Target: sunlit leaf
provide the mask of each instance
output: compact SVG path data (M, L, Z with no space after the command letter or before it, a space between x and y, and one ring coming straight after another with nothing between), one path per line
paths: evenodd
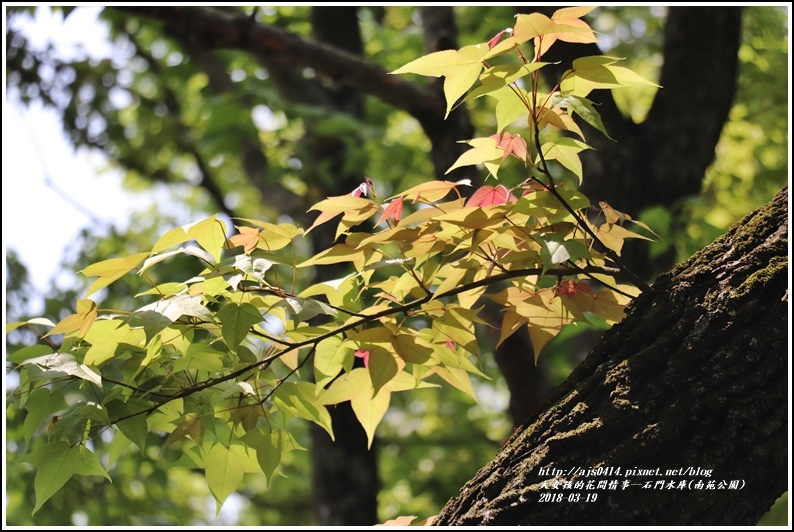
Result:
M99 278L94 281L85 294L86 297L99 290L109 285L123 276L136 267L149 254L144 252L135 254L127 257L109 259L89 266L81 271L85 276L90 277L98 276Z
M379 225L385 221L391 218L395 223L399 222L402 217L403 202L403 198L399 197L391 201L386 207L383 212L377 220L376 225Z
M226 499L236 490L243 478L245 473L254 473L260 470L258 463L249 454L251 450L239 444L234 444L228 447L219 443L214 443L205 454L205 476L209 487L218 504L216 513L220 511L220 508Z
M445 77L444 89L447 105L445 119L457 100L470 89L478 79L483 67L482 60L489 51L487 44L465 46L459 50L446 50L430 54L415 60L392 72L392 74L399 74L412 73L426 76Z
M410 188L398 195L409 200L414 203L421 201L432 203L436 202L448 195L449 191L456 190L459 185L471 186L470 180L461 180L456 182L444 181L431 181L425 182Z
M51 329L44 337L59 334L70 333L77 330L77 337L84 337L93 324L98 314L95 302L89 299L79 299L76 305L76 313L66 317Z
M643 78L627 68L613 65L621 59L605 56L592 56L575 59L572 64L572 69L565 73L560 84L560 91L580 97L586 97L593 89L612 89L637 85L660 86Z
M545 159L556 160L565 167L575 174L579 180L580 185L582 181L582 164L577 154L585 149L592 149L586 144L573 138L565 137L553 142L545 143L542 148Z
M170 257L180 254L186 254L194 256L207 262L210 262L210 258L204 250L195 246L188 246L184 247L181 247L176 250L154 255L148 258L140 269L138 274L142 273L151 266L160 262Z
M100 365L114 356L117 348L122 343L137 346L142 346L145 340L144 331L132 328L121 320L98 320L85 336L85 340L91 344L84 358L84 363L88 365Z
M101 387L102 383L101 376L95 372L85 364L80 364L71 353L53 353L51 354L25 360L22 365L32 364L46 371L64 373L93 383Z
M491 163L488 167L489 171L496 176L499 164L504 159L504 152L503 148L499 147L496 139L488 137L473 139L466 142L473 147L462 154L450 168L444 173L449 173L455 169L464 166Z
M559 264L564 264L568 261L576 262L583 259L587 259L591 256L588 248L583 243L573 240L566 240L555 234L551 234L541 237L543 244L540 252L540 256L544 266L544 270Z

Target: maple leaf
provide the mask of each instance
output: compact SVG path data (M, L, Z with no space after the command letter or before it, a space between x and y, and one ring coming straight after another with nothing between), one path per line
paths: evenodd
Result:
M231 237L230 241L234 246L238 246L242 245L246 254L251 254L256 249L260 239L260 232L258 228L243 226L245 227L238 227L240 233Z
M517 198L503 185L498 185L494 187L486 185L477 189L465 206L472 207L480 206L484 207L502 204L513 201L517 201Z
M402 217L403 199L402 197L394 199L390 202L381 215L376 223L377 226L389 218L393 218L395 222L399 222Z
M497 141L497 146L502 148L504 152L502 159L504 161L509 155L513 155L522 161L526 161L527 153L527 145L525 140L519 135L513 135L508 132L496 133L490 137Z
M501 38L505 33L512 35L513 33L513 28L506 28L498 33L492 38L488 42L489 50L493 48L497 44Z
M561 31L544 35L534 39L534 44L537 51L537 57L541 57L557 40L574 43L596 43L597 41L593 32L588 24L580 18L593 10L594 6L576 7L559 9L552 15L551 20L553 27L559 27Z
M567 297L571 297L581 293L585 293L595 297L595 295L590 285L585 282L576 282L570 279L560 281L555 290L558 297L566 296Z
M444 92L447 104L445 118L447 117L456 101L471 88L478 79L483 67L482 60L488 52L487 44L465 46L459 50L445 50L429 54L413 61L390 73L399 74L411 73L420 75L437 77L444 76Z

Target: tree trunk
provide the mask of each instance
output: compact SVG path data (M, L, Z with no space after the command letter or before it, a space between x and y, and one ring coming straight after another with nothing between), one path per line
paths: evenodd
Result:
M636 299L624 320L606 333L581 366L553 392L538 416L514 434L499 454L444 507L435 525L664 525L668 526L753 525L786 488L788 448L787 354L788 246L788 192L786 187L770 202L732 227L729 232L685 262L657 278L652 291Z

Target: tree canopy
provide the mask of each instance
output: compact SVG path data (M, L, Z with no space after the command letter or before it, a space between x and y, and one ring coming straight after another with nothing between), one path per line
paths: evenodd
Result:
M786 181L786 123L767 106L783 106L784 17L776 8L636 10L580 8L513 13L512 8L293 7L251 8L113 7L101 11L119 55L103 60L63 60L54 49L35 49L24 34L24 8L7 13L8 89L13 98L44 101L58 110L74 145L102 150L136 187L158 182L184 187L195 216L180 228L159 213L145 213L128 234L86 238L78 269L89 281L49 300L46 317L26 317L21 308L8 308L8 363L18 381L7 398L9 477L15 479L8 512L16 524L197 524L233 504L240 524L306 524L306 491L313 489L315 520L327 524L368 524L397 515L434 513L497 449L506 432L503 383L491 352L502 344L497 360L508 385L515 424L533 409L514 387L540 366L570 368L563 343L576 327L601 331L622 319L624 305L651 288L654 273L703 246L747 210L768 200ZM10 301L24 302L24 269L8 270ZM674 68L685 63L723 66L711 74ZM612 50L602 54L593 28L624 40L603 39ZM623 246L626 239L655 241L651 248ZM639 52L626 62L618 59L629 45ZM523 364L518 372L505 371L504 359ZM41 340L32 345L22 329L33 330ZM770 82L759 102L758 79ZM308 455L314 460L313 479L306 473ZM729 88L715 98L710 85ZM705 90L689 90L694 77ZM217 502L205 515L207 497Z

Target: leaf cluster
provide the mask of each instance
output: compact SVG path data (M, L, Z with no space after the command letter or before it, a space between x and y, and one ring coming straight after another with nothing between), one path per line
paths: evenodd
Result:
M25 325L40 334L42 343L16 352L7 359L19 368L18 408L25 410L24 440L47 439L23 458L37 466L35 512L74 475L109 476L92 451L92 442L112 429L120 447L135 445L143 452L149 432L162 433L166 447L179 443L179 465L202 470L219 507L235 491L246 473L262 473L271 480L288 454L301 448L290 426L293 418L313 421L334 437L328 407L349 400L371 443L394 393L446 384L475 397L470 375L482 375L477 325L499 328L499 343L526 326L537 353L567 325L581 322L616 323L630 299L646 286L624 268L619 258L625 238L649 238L627 228L632 218L603 203L594 208L572 183L555 178L549 162L554 160L582 180L583 173L577 153L588 147L574 115L606 133L594 105L585 97L593 90L649 83L608 57L578 58L549 94L539 91L543 55L555 41L594 43L596 35L581 18L593 8L560 9L550 18L540 14L520 15L514 25L485 43L427 55L392 72L443 77L448 112L459 102L481 97L496 98L497 131L489 137L467 140L472 147L449 169L481 163L496 179L502 163L513 158L526 168L526 180L512 187L502 184L479 186L467 200L462 191L469 181L427 181L381 200L370 178L347 195L325 198L310 209L319 213L307 231L291 224L237 218L234 235L228 236L226 223L216 216L166 232L149 251L100 261L81 271L95 280L72 314L56 323L43 318L8 324L9 331ZM203 270L186 280L157 283L136 296L141 302L131 309L102 309L89 296L131 273L147 280L151 270L177 256L199 262ZM336 244L303 260L301 240L316 227L335 222ZM301 288L302 272L340 264L352 265L353 274ZM486 297L502 307L500 323L486 323L478 314ZM94 401L73 400L75 388L91 393Z

